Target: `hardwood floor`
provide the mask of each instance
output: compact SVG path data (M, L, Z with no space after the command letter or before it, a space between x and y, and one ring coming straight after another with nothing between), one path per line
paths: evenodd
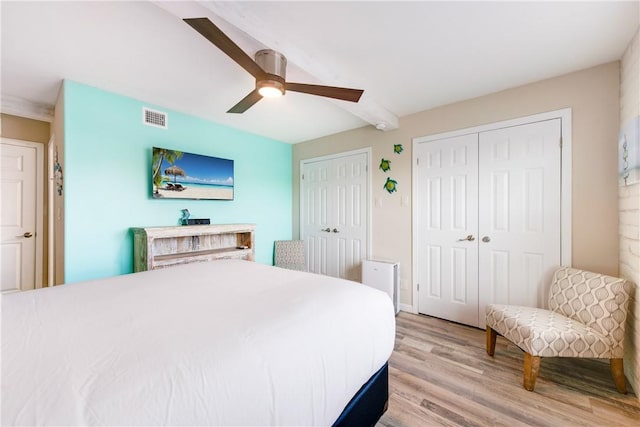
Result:
M495 357L487 356L485 349L485 331L423 315L415 315L402 312L397 317L396 345L389 363L389 381L390 393L389 408L375 427L394 426L640 426L640 402L627 381L628 395L622 395L617 392L609 370L609 363L591 359L543 358L534 393L522 388L523 351L501 337L497 338Z

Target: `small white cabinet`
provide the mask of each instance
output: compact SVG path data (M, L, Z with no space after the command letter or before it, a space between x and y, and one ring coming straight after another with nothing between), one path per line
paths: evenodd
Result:
M388 294L393 303L396 315L399 311L399 263L394 261L372 260L363 260L362 265L362 283L366 285L382 291Z
M134 272L163 268L186 263L203 262L226 258L243 259L253 261L255 256L254 241L255 224L223 224L221 225L203 225L159 227L133 228L134 244Z

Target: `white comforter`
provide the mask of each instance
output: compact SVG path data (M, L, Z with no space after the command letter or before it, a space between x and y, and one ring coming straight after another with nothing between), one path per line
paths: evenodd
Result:
M2 425L331 425L354 394L388 360L394 345L395 322L392 303L386 294L356 283L313 274L279 269L247 261L221 260L7 295L2 298Z

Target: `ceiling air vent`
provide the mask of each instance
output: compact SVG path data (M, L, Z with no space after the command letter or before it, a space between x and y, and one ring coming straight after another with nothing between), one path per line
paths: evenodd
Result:
M168 117L166 113L158 111L143 107L143 123L150 126L159 127L164 129L168 129Z

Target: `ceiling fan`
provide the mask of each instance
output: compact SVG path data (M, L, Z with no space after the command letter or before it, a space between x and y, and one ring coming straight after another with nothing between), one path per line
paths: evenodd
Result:
M364 91L355 89L318 85L286 82L285 77L287 62L285 56L271 49L266 49L258 51L255 56L255 61L249 56L216 26L207 18L189 18L183 20L256 78L256 88L227 112L232 113L243 113L264 97L276 97L284 95L287 90L354 102L358 102Z

